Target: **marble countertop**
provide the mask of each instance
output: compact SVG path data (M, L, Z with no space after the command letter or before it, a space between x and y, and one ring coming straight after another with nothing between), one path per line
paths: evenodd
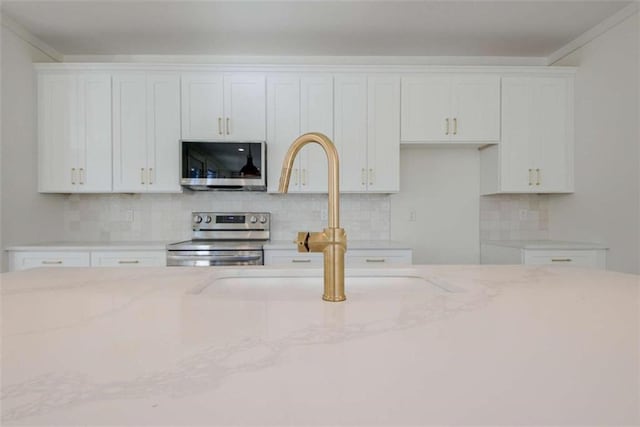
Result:
M2 425L391 425L635 425L639 423L640 315L640 277L610 272L547 266L417 266L394 269L384 268L348 269L346 303L322 302L321 269L298 270L269 267L229 268L99 268L36 269L1 275L2 315Z
M146 250L165 250L167 244L172 242L162 241L126 241L104 242L78 241L80 242L50 242L35 244L12 245L4 249L8 251L76 251L80 250L95 251L103 250L108 251Z
M347 245L348 249L377 250L399 249L412 250L411 246L403 242L387 240L348 240ZM291 240L277 240L273 241L270 241L264 244L264 250L296 250L296 244Z
M522 249L545 250L595 250L593 249L604 250L609 248L605 245L597 243L564 241L546 240L518 240L510 241L483 241L482 244Z

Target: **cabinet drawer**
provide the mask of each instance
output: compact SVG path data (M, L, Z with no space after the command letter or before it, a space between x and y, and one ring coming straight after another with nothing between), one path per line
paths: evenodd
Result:
M533 250L523 250L523 263L529 265L562 265L578 267L601 268L605 268L604 251L590 250L558 250L551 251Z
M323 264L323 255L319 253L299 253L296 251L265 251L264 258L264 265L295 266L321 267Z
M347 267L356 267L382 265L397 264L412 264L412 254L410 250L355 250L346 254L346 263Z
M166 251L162 250L156 251L93 251L91 254L91 266L98 267L133 267L156 266L166 266Z
M90 257L88 252L63 252L39 251L37 252L12 252L10 255L10 271L17 271L31 268L46 267L90 267Z

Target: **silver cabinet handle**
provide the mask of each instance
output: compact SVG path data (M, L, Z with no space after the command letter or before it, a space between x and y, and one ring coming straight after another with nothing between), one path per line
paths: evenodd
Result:
M449 118L446 118L445 120L446 126L446 130L445 135L449 135L450 131L449 128L450 130L450 122Z
M230 135L231 131L230 133L230 119L228 116L226 119L226 134L229 135Z
M155 177L153 173L153 168L149 168L148 171L148 183L152 185L154 180L155 180Z
M84 168L80 168L79 171L79 183L82 185L84 185L85 181L85 173Z
M374 171L371 167L369 170L369 185L373 185L374 183Z
M41 264L46 265L59 265L63 264L63 261L59 260L51 261L44 261L44 259L41 263Z
M294 168L293 170L294 182L294 186L298 186L299 182L299 172L298 168Z
M573 260L570 258L552 258L551 261L554 262L570 262Z
M291 262L294 263L309 263L312 261L309 259L292 259Z
M138 260L120 260L119 259L118 264L139 264L140 261Z
M541 176L540 169L536 169L536 173L537 177L536 185L539 186L541 182Z
M453 135L457 135L458 126L458 122L457 118L453 118L453 122L454 126Z
M145 185L145 168L141 168L141 184Z
M218 117L218 131L219 135L223 135L222 124L222 117Z
M301 175L302 185L305 186L307 185L307 172L306 168L303 168L302 171Z
M366 185L366 172L365 168L362 168L361 171L361 185L364 186Z
M533 169L528 169L528 185L531 186L533 185L532 180L532 173Z
M74 168L72 168L71 171L71 184L74 185L76 184L75 179L75 173L76 169Z
M383 258L376 258L374 259L366 259L366 262L369 263L383 263L387 261Z

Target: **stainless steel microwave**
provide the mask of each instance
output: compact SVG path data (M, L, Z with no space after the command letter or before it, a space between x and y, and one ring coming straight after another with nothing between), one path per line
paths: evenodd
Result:
M181 185L194 190L229 190L266 191L266 142L225 142L181 141Z

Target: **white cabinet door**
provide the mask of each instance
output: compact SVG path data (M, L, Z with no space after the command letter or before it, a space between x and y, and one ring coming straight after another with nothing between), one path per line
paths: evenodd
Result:
M450 128L450 136L452 141L476 141L497 142L500 138L500 77L496 75L457 75L452 78L452 104Z
M535 184L533 166L536 153L531 141L532 137L530 124L533 105L531 97L531 88L530 79L518 77L505 77L502 83L502 141L500 146L501 184L504 191L521 192L531 192Z
M66 72L64 73L43 73L38 76L38 120L39 192L111 192L111 76L105 73L88 73Z
M300 76L293 74L270 75L267 79L267 151L269 168L268 172L268 192L277 192L284 157L290 145L300 134ZM289 191L299 191L300 179L299 167L294 167L290 180Z
M367 106L367 75L337 75L335 79L335 105L334 109L335 119L335 137L334 141L340 157L340 190L347 192L363 192L367 190Z
M182 139L189 140L223 140L227 138L224 129L224 100L223 96L224 90L223 77L222 73L184 73L181 80L182 118Z
M224 121L225 135L227 139L238 141L264 141L266 136L266 99L265 78L264 74L250 73L234 73L224 75L224 110L225 114Z
M117 74L113 76L113 150L114 156L113 185L114 191L137 193L146 191L147 182L147 89L146 74L142 72Z
M176 73L154 73L147 76L147 169L146 173L147 191L152 192L180 192L180 130L180 76Z
M79 118L78 123L77 156L78 180L75 191L88 192L110 192L112 188L112 146L111 123L111 74L83 74L78 77L78 84Z
M451 76L435 74L433 75L413 76L403 77L401 87L402 98L401 121L401 141L408 142L444 141L449 139L451 124Z
M534 111L531 117L531 125L530 129L532 137L531 142L536 148L536 159L534 165L537 190L541 192L566 191L573 189L571 152L573 151L572 142L571 110L567 107L571 102L569 84L566 79L550 78L537 78L533 85L533 99Z
M332 139L334 127L333 103L333 77L329 75L303 75L301 79L301 98L300 102L301 114L301 126L300 133L319 132ZM321 147L316 144L310 144L302 149L300 155L300 189L306 192L327 192L328 178L327 172L328 168L326 155Z
M400 78L396 76L369 76L368 81L368 95L367 164L366 179L368 191L381 192L399 192L400 116Z
M78 183L78 175L74 147L76 136L77 84L75 76L69 73L57 73L55 74L39 74L38 79L38 154L39 162L38 179L40 192L73 192Z

